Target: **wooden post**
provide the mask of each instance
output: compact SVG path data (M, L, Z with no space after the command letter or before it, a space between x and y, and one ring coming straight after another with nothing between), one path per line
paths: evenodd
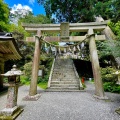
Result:
M4 72L4 60L0 60L1 64L0 62L0 74L3 74ZM3 76L0 76L0 89L4 88L3 87Z
M38 72L39 67L40 55L40 41L38 37L35 37L35 47L34 56L32 68L32 74L30 87L29 94L31 96L33 96L37 94L37 86ZM38 36L39 35L41 34L39 30Z
M93 35L92 35L89 40L89 47L91 59L93 73L94 77L95 85L95 93L94 97L96 97L100 99L105 99L103 87L101 76L101 73L99 63L97 51L96 46L95 40L95 36ZM94 33L92 28L88 30L88 34L90 35Z

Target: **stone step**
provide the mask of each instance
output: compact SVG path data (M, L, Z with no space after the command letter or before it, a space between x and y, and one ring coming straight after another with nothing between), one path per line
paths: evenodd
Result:
M67 61L59 61L54 64L61 65L59 64L64 65L64 64L67 65L72 65L73 62Z
M81 92L81 91L85 92L85 90L74 89L70 90L72 89L53 89L49 88L44 91L46 92Z
M67 61L58 61L54 64L61 65L59 64L65 65L63 64L67 65L71 65L73 62Z
M67 90L79 90L79 87L49 87L52 89L59 89L64 90L62 89Z
M73 80L78 78L76 76L72 76L62 75L52 75L52 79L58 79L56 78L63 79L73 79Z
M71 71L53 71L53 74L65 75L63 74L71 76L74 75L75 77L75 72L73 71L69 72Z
M53 70L53 72L57 74L57 73L68 74L73 74L74 72L74 70L69 71L71 70Z
M68 73L71 72L75 71L72 69L63 69L59 68L61 69L53 69L53 71L57 72L61 72L62 71L63 72L64 71Z
M74 70L71 71L67 70L63 70L57 71L59 70L53 70L53 73L56 74L60 73L63 74L67 74L74 75Z
M60 68L56 68L55 66L54 71L64 70L65 72L65 70L70 71L74 71L73 67L71 68L62 68L64 67Z
M60 65L61 66L55 65L56 70L57 69L60 69L62 67L65 69L72 69L73 67L74 66L70 66Z
M73 61L70 59L63 60L59 59L55 61L54 69L53 70L52 77L49 90L55 91L55 90L59 91L63 91L65 90L70 91L79 90L80 88L79 80L76 76L75 72L74 71L73 65Z
M79 85L77 84L51 84L50 87L59 87L64 88L75 87L79 88Z
M73 70L71 71L67 70L63 70L62 72L62 70L58 71L59 70L53 70L53 73L56 74L64 74L75 75Z
M67 76L75 76L75 73L70 73L70 74L69 73L53 73L53 75L57 75L57 76L59 77L59 76L65 76L66 78ZM60 75L58 76L58 75Z
M51 80L53 81L64 82L68 81L73 82L79 82L79 80L73 79L63 79L57 78L55 79L55 78Z
M51 84L78 84L78 81L53 81L52 79Z
M78 79L73 77L67 77L69 78L65 77L58 77L60 78L56 77L52 77L52 81L78 81Z
M66 63L62 64L64 63L59 63L61 64L58 63L53 64L57 67L58 66L59 67L60 66L64 66L70 68L68 67L72 67L74 66L70 63L71 64Z

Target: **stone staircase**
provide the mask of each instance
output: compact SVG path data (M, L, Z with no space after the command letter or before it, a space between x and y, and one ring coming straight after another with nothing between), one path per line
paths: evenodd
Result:
M82 85L79 78L75 68L72 60L70 59L63 59L57 58L55 61L53 70L51 76L49 87L47 90L50 91L80 91L78 90L83 89L82 86Z

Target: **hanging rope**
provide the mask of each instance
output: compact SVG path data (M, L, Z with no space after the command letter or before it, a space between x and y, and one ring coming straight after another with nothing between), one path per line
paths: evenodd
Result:
M84 55L82 54L82 50L84 46L85 41L93 35L95 34L90 34L92 35L86 35L86 38L84 40L80 41L79 42L72 45L65 46L55 45L45 40L45 36L40 36L42 37L35 36L38 37L41 41L41 42L46 44L44 44L44 48L42 50L46 52L47 54L51 53L49 54L56 56L58 52L59 55L62 55L62 53L66 54L66 56L70 56L71 55L74 59L75 55L82 57L80 58L84 58Z
M45 36L40 37L40 39L37 35L36 37L37 37L41 40L43 40L41 41L47 44L49 44L49 46L51 46L59 48L70 48L68 47L73 48L74 48L74 46L80 45L82 43L93 35L94 35L96 34L92 34L90 35L86 35L86 38L83 40L79 42L72 45L66 46L55 45L45 40Z

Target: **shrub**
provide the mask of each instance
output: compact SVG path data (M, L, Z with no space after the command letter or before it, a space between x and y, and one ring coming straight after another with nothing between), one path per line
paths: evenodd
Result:
M47 88L47 82L40 82L38 85L40 88L45 89Z
M49 78L49 75L53 61L53 58L43 58L46 60L43 61L42 59L41 62L42 65L39 65L39 69L45 70L44 71L44 77L38 77L38 84L41 83L47 83ZM32 62L29 62L25 64L23 68L24 68L24 76L22 78L21 83L24 84L29 84L31 79L32 71Z
M32 62L29 62L25 64L24 67L24 73L27 77L31 78L32 70Z
M120 93L120 85L116 84L117 79L118 81L118 76L115 74L113 74L117 71L113 68L111 67L107 67L105 68L101 68L101 72L103 83L104 81L103 87L104 85L104 90L108 92Z
M48 82L49 77L49 73L48 75L44 75L43 79L42 77L39 77L38 79L38 83L43 82Z
M110 67L105 67L107 68L101 68L101 73L103 82L112 82L116 83L117 79L117 75L114 74L116 70L114 68Z
M104 90L108 92L120 93L120 85L116 84L113 83L115 82L106 82L102 85L104 86Z
M22 75L21 77L20 75L21 83L22 84L26 84L30 83L30 81L29 77Z

